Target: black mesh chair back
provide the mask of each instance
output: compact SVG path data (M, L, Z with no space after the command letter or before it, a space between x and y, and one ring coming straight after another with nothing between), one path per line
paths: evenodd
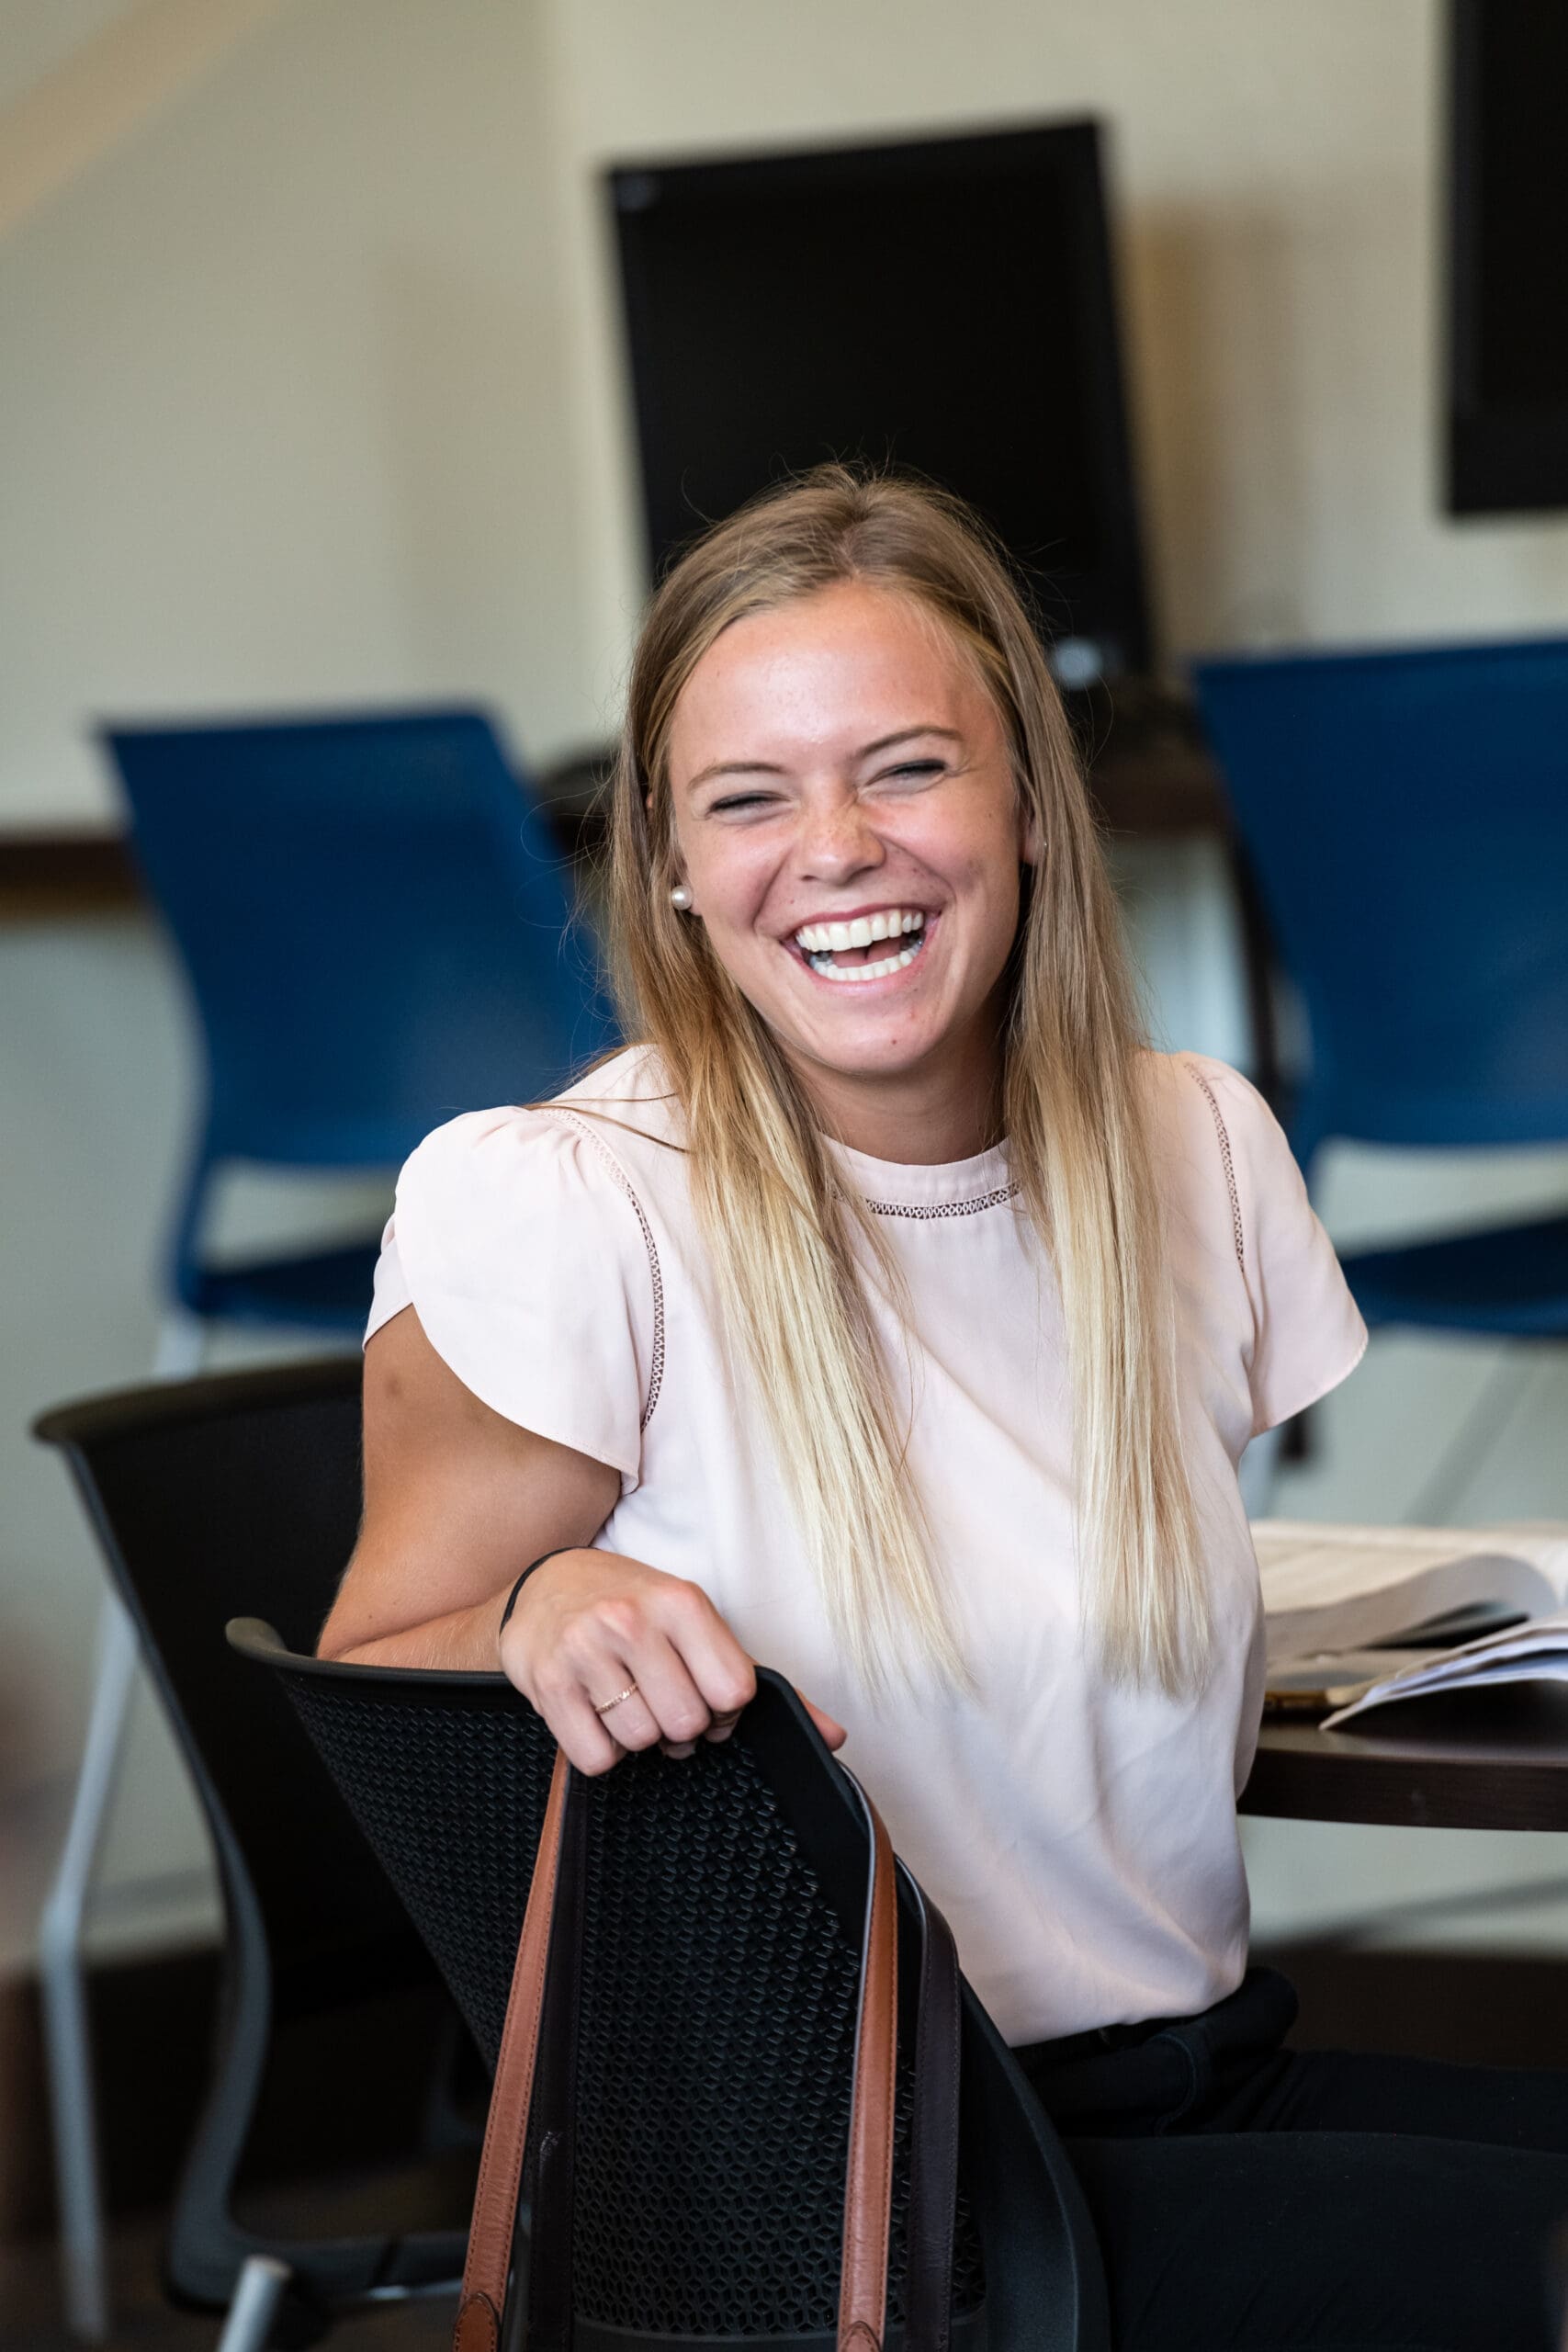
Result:
M311 1647L355 1541L360 1510L361 1367L356 1356L148 1385L55 1408L37 1421L35 1435L63 1451L198 1794L216 1849L227 1926L220 2037L210 2091L176 2199L165 2265L172 2290L191 2302L227 2302L241 2264L259 2245L234 2219L231 2195L262 2085L273 2020L422 1985L446 2000L428 1954L283 1693L243 1665L222 1637L226 1621L262 1591L296 1644ZM392 2281L453 2278L461 2269L463 2237L449 2225L393 2243L383 2237L294 2241L274 2247L309 2290L340 2300Z
M713 2352L745 2342L803 2350L833 2341L866 1864L863 1822L852 1791L787 1685L768 1673L731 1740L676 1761L649 1751L586 1783L587 1894L577 2035L573 2243L575 2352ZM556 1751L544 1724L501 1676L379 1669L293 1657L272 1630L254 1619L230 1627L235 1647L276 1669L493 2064ZM960 2193L953 2284L953 2344L967 2352L1090 2352L1106 2342L1103 2280L1088 2216L1061 2146L985 2014L965 1986ZM909 1969L903 1968L889 2324L900 2333L912 2048ZM900 1946L916 1937L913 1898L904 1889Z

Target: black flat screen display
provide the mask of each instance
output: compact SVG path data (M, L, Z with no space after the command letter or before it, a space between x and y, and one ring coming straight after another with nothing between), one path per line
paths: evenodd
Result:
M1149 649L1095 125L1077 123L870 149L614 170L609 178L618 232L651 564L656 574L684 540L771 481L834 457L906 465L958 492L980 509L1032 577L1050 632L1086 639L1110 671L1145 666Z
M1568 505L1568 6L1563 0L1452 0L1450 34L1450 503L1455 512L1504 511Z

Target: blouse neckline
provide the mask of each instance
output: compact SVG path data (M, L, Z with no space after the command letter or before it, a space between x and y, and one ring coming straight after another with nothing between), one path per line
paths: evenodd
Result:
M917 1164L881 1160L827 1138L829 1152L874 1214L920 1218L947 1217L978 1213L1010 1202L1020 1189L1010 1177L1006 1143L952 1163Z

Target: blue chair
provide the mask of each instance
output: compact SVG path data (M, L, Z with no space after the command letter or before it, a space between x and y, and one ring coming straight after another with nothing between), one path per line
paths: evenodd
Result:
M130 805L133 854L184 963L206 1049L206 1103L174 1231L171 1294L194 1317L356 1332L367 1306L374 1245L220 1269L203 1262L198 1237L210 1184L225 1162L329 1170L396 1166L431 1128L459 1110L549 1094L616 1036L591 944L574 925L568 866L482 713L457 710L244 726L110 729L105 737Z
M346 1170L394 1168L432 1127L464 1109L547 1095L617 1037L591 937L576 925L570 869L480 711L455 709L253 724L111 728L102 735L130 806L132 852L185 968L204 1050L203 1100L169 1245L166 1312L153 1370L166 1377L199 1371L208 1330L219 1321L355 1339L367 1316L378 1234L353 1245L217 1264L202 1253L202 1231L213 1184L231 1165ZM39 1927L68 2314L77 2333L101 2338L109 2324L81 1940L135 1677L137 1646L128 1616L107 1600L87 1736L64 1849Z
M1534 642L1203 661L1193 669L1201 707L1287 973L1300 992L1310 1027L1310 1065L1288 1123L1303 1170L1328 1139L1447 1148L1568 1142L1568 639ZM1344 1268L1367 1321L1513 1338L1568 1338L1568 1214L1348 1255Z

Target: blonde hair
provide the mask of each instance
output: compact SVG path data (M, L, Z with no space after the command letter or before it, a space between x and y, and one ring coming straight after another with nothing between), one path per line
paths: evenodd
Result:
M920 1657L959 1681L965 1677L872 1321L862 1263L898 1295L896 1272L865 1205L840 1189L809 1102L775 1038L711 952L704 927L671 906L679 869L667 761L675 704L699 660L733 622L845 582L862 582L917 601L976 663L1005 726L1017 789L1045 852L1027 886L1008 982L999 1111L1021 1205L1053 1261L1063 1304L1072 1394L1084 1623L1112 1679L1188 1688L1207 1664L1211 1623L1179 1425L1173 1327L1134 991L1069 728L1034 628L1004 560L965 507L921 482L829 466L763 495L695 541L662 582L645 618L631 666L626 722L611 791L611 910L629 1030L657 1047L684 1114L694 1203L712 1255L723 1314L762 1396L803 1537L837 1631L874 1684Z

